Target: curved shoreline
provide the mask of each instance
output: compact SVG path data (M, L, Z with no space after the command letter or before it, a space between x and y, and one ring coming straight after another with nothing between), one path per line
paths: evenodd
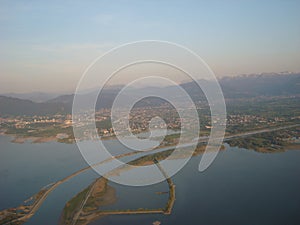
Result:
M106 206L107 201L100 199L104 196L108 197L108 199L113 201L109 195L108 190L107 179L102 177L97 179L93 184L79 193L68 202L65 207L63 213L63 217L60 224L69 225L74 225L79 223L81 225L86 225L104 216L109 215L124 215L147 214L161 214L170 215L172 211L175 201L175 186L173 182L159 163L154 157L153 162L158 168L166 179L169 187L169 198L166 204L166 208L150 209L145 209L141 208L137 209L103 210L96 210L105 204ZM75 212L69 212L68 208L70 207L71 202L76 202L73 204L77 204L73 210ZM78 198L82 198L81 202L78 202ZM84 192L86 194L83 196Z
M27 207L25 213L25 210L23 210L25 214L24 216L21 216L16 219L3 224L9 224L15 222L21 223L26 221L31 218L40 207L49 194L54 190L61 184L85 171L89 170L94 167L100 165L104 163L109 162L116 158L121 158L127 156L135 155L140 153L151 152L157 150L159 150L159 148L155 149L153 149L146 151L138 151L134 152L126 153L116 156L109 158L103 161L81 169L62 179L56 182L52 185L47 188L49 189L42 189L38 193L42 193L42 195L37 199L35 201L32 205ZM278 128L266 129L255 131L243 133L244 134L233 135L225 137L226 140L245 137L253 135L260 133L272 132L275 131L294 127L298 127L300 124L295 124L297 125L292 125L280 127ZM158 154L172 149L174 146L170 145L172 146L162 147L162 149L166 148L165 149L164 151L158 152ZM198 143L202 144L207 142L207 139L198 140ZM14 209L18 209L26 206L22 205ZM6 212L7 211L3 210L0 213ZM19 215L23 215L22 213ZM187 145L184 146L188 146L188 143Z

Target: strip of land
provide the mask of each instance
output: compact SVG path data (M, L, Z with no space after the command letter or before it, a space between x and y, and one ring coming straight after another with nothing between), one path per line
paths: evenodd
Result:
M78 175L92 168L111 161L117 158L122 158L126 156L136 155L141 153L157 151L159 149L150 149L146 151L137 151L123 154L109 158L103 161L87 167L80 170L52 184L45 188L41 189L33 198L33 203L29 205L28 204L24 204L16 208L11 209L7 209L0 212L0 224L16 224L16 225L24 223L34 215L51 192L57 188L60 185ZM267 133L299 127L299 124L291 125L273 128L267 129L258 130L234 135L226 136L224 140L229 141L240 138L246 138L255 135ZM169 146L164 148L164 151L158 152L151 156L153 161L153 157L160 160L166 158L173 151L175 146ZM139 159L133 161L142 160L138 163L135 163L135 165L145 165L145 161L144 159L148 156L144 156ZM208 138L204 139L198 139L198 143L203 144L207 143ZM198 153L204 152L205 148L202 144L202 148L198 146ZM192 144L186 143L183 147L187 147ZM184 154L181 156L184 157Z

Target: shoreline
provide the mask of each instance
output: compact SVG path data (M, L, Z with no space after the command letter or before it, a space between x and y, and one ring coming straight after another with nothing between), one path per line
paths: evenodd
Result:
M72 144L76 142L59 142L58 138L54 136L48 137L19 137L14 135L4 134L0 133L1 136L12 136L13 139L10 141L13 143L19 144L23 144L27 142L31 144L36 144L54 142L66 144ZM288 144L281 147L283 148L279 151L280 150L275 151L271 151L268 147L263 147L258 150L258 149L245 148L247 149L245 150L252 150L256 152L263 153L280 153L288 151L296 150L300 150L300 143L288 143ZM159 147L155 148L157 150L165 148L175 147L177 146L172 144L170 145L166 145ZM239 147L237 146L231 146L225 141L224 141L222 147L221 145L221 150L226 150L226 146L224 149L224 144L228 144L231 147ZM109 137L102 140L112 140L116 139L116 136L112 137ZM203 151L200 152L204 152L205 148Z
M40 143L45 143L50 142L57 141L57 138L55 136L45 137L21 137L15 136L17 137L13 137L12 143L22 144L26 142L33 143L31 144Z
M25 214L21 219L27 221L39 208L49 194L61 184L83 172L88 170L92 168L92 166L89 166L78 171L56 182L40 196L36 201L31 207L29 211L29 214ZM131 165L137 165L139 166L151 163L152 164L169 156L167 153L173 152L171 148L162 152L159 152L140 157L131 161ZM127 171L128 167L119 167L114 170L107 173L108 176L118 176L122 172ZM283 146L287 150L297 149L300 150L300 144L296 143L292 144ZM205 151L205 145L197 146L197 151L191 156L195 156L201 154ZM180 154L173 157L169 159L177 159L177 157L185 157L185 154ZM113 214L116 212L101 212L101 216L108 214ZM109 161L114 158L110 158L96 164L98 165ZM119 158L127 156L128 153L125 154L119 155L118 159ZM143 211L139 210L136 212L132 212L132 214L137 213L143 213ZM132 154L137 154L140 152L135 152ZM170 193L175 190L170 189ZM124 214L128 214L128 212L124 212ZM224 147L223 145L223 150L225 150ZM150 212L153 213L154 211ZM117 213L120 214L120 212ZM168 210L167 213L168 215Z

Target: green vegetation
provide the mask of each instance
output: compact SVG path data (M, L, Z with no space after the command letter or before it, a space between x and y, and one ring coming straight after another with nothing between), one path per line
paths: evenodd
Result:
M152 154L151 154L144 156L141 157L128 163L129 165L138 166L144 165L148 163L151 164L153 164L154 160L160 161L165 159L172 154L172 152L176 149L170 149L165 151Z
M254 135L250 137L239 138L226 141L230 146L243 148L247 149L251 149L255 151L262 152L270 153L273 152L280 152L285 151L285 147L290 145L293 144L293 138L298 137L299 137L300 131L300 127L295 127L297 128L294 128L283 130L258 134Z
M170 178L166 178L169 186L169 200L164 208L150 209L145 208L131 209L104 210L99 210L101 206L113 203L115 198L112 198L111 193L112 188L107 185L107 179L100 177L102 178L97 179L94 183L84 190L78 194L72 199L67 203L63 211L63 215L60 223L66 225L75 223L78 225L83 224L87 224L96 219L102 216L115 214L119 215L126 214L142 214L159 213L170 214L172 210L174 204L175 198L175 186ZM155 158L155 155L160 156L162 155L167 156L167 154L173 152L168 150L168 153L160 154L154 154L148 159L153 159L152 162L157 164L158 168L162 169L158 163L158 159ZM130 164L135 165L139 165L146 160L145 157L142 157L137 160L132 161ZM166 176L165 172L163 170L162 173ZM84 202L84 205L81 204ZM113 193L114 196L114 190Z
M83 211L85 211L89 212L95 210L97 210L100 206L104 204L106 202L101 198L104 196L108 189L107 180L104 178L100 178L97 182L101 183L97 185L101 185L102 187L98 188L101 190L94 191L91 196L89 196L85 205L84 206Z
M102 129L108 129L112 128L111 119L109 118L110 119L106 119L101 121L97 121L96 123L96 127Z
M66 204L63 211L63 216L62 221L64 221L64 224L71 224L68 222L72 221L73 218L75 214L80 206L82 202L86 196L91 187L90 185L89 187L88 187L76 195L76 196L66 203Z
M288 121L292 121L292 118L295 117L300 116L300 110L299 112L300 104L299 98L295 97L283 98L279 98L273 97L275 98L271 98L263 99L265 98L242 99L238 99L229 101L226 101L227 111L227 115L236 114L245 114L261 116L271 120L277 117L281 117L287 119Z
M239 98L226 100L227 112L227 117L226 134L231 135L261 129L300 123L300 104L299 97L285 97L280 97ZM58 119L50 117L40 117L36 119L36 117L23 116L12 117L0 124L0 128L1 132L5 131L6 134L13 135L19 138L45 138L39 141L43 141L55 140L62 143L74 143L75 140L71 123L71 116L63 116ZM134 117L131 122L133 132L136 133L147 131L147 121L151 119L152 114L162 116L170 129L175 130L180 128L180 121L175 110L171 110L167 108L159 107L153 107L150 114L140 115L145 111L139 108L133 115ZM210 119L210 112L208 104L204 102L198 110L201 136L209 136L212 125ZM103 139L116 138L112 129L109 113L106 112L105 116L101 115L103 120L95 122L98 129L98 133ZM162 142L160 147L174 145L178 144L180 133L167 135ZM82 140L90 136L89 132L85 133L87 128L83 126L82 133ZM66 134L68 137L55 138L59 134ZM37 119L39 122L35 123ZM57 122L50 122L52 120Z
M12 126L6 129L6 134L19 135L23 137L46 137L55 136L60 133L64 133L71 136L73 133L72 127L63 127L56 124L52 124L40 125L39 123L39 126L35 125L36 126L27 126L23 128L17 128L14 126Z
M249 131L257 129L274 127L292 124L296 124L300 123L300 103L299 98L294 98L277 98L265 99L261 98L257 99L239 99L232 101L227 101L227 113L229 120L233 115L237 117L231 122L229 121L226 128L226 133L231 134ZM245 116L251 117L250 119L246 118L245 120Z

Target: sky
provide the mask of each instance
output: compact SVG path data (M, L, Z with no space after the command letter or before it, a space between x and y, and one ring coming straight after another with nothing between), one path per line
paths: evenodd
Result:
M17 92L55 92L66 93L74 91L77 84L84 71L94 59L111 49L128 42L143 40L163 40L180 44L196 52L210 67L217 77L267 72L279 72L283 71L300 72L300 1L294 0L248 0L174 1L158 0L104 1L26 1L0 0L0 93Z

